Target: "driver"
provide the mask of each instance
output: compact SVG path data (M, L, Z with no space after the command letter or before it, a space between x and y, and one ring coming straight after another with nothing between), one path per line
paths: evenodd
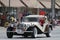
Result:
M40 20L39 21L41 26L43 26L43 25L45 22L45 18L40 18Z

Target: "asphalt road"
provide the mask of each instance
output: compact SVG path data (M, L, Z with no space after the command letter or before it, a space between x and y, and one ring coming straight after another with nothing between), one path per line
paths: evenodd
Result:
M56 26L52 32L51 33L51 37L49 37L47 38L44 34L40 34L36 37L38 38L32 38L28 37L30 38L25 38L21 36L16 36L15 34L11 40L60 40L60 26ZM2 27L0 27L0 40L9 40L11 39L7 38L6 33L6 28Z

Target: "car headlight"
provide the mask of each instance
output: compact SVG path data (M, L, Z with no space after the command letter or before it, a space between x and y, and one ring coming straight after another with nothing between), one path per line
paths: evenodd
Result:
M10 24L11 27L14 27L14 24Z

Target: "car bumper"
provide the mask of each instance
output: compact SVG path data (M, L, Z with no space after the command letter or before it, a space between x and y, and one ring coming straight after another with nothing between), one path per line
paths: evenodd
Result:
M9 32L13 32L14 35L21 35L25 33L33 33L33 31L24 31L20 32L14 31L6 31Z

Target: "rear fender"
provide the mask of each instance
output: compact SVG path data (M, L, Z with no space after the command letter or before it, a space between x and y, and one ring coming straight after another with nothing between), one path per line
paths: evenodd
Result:
M52 30L53 30L52 25L49 25L49 26L51 29Z
M47 24L44 32L47 32L49 30L49 26Z

